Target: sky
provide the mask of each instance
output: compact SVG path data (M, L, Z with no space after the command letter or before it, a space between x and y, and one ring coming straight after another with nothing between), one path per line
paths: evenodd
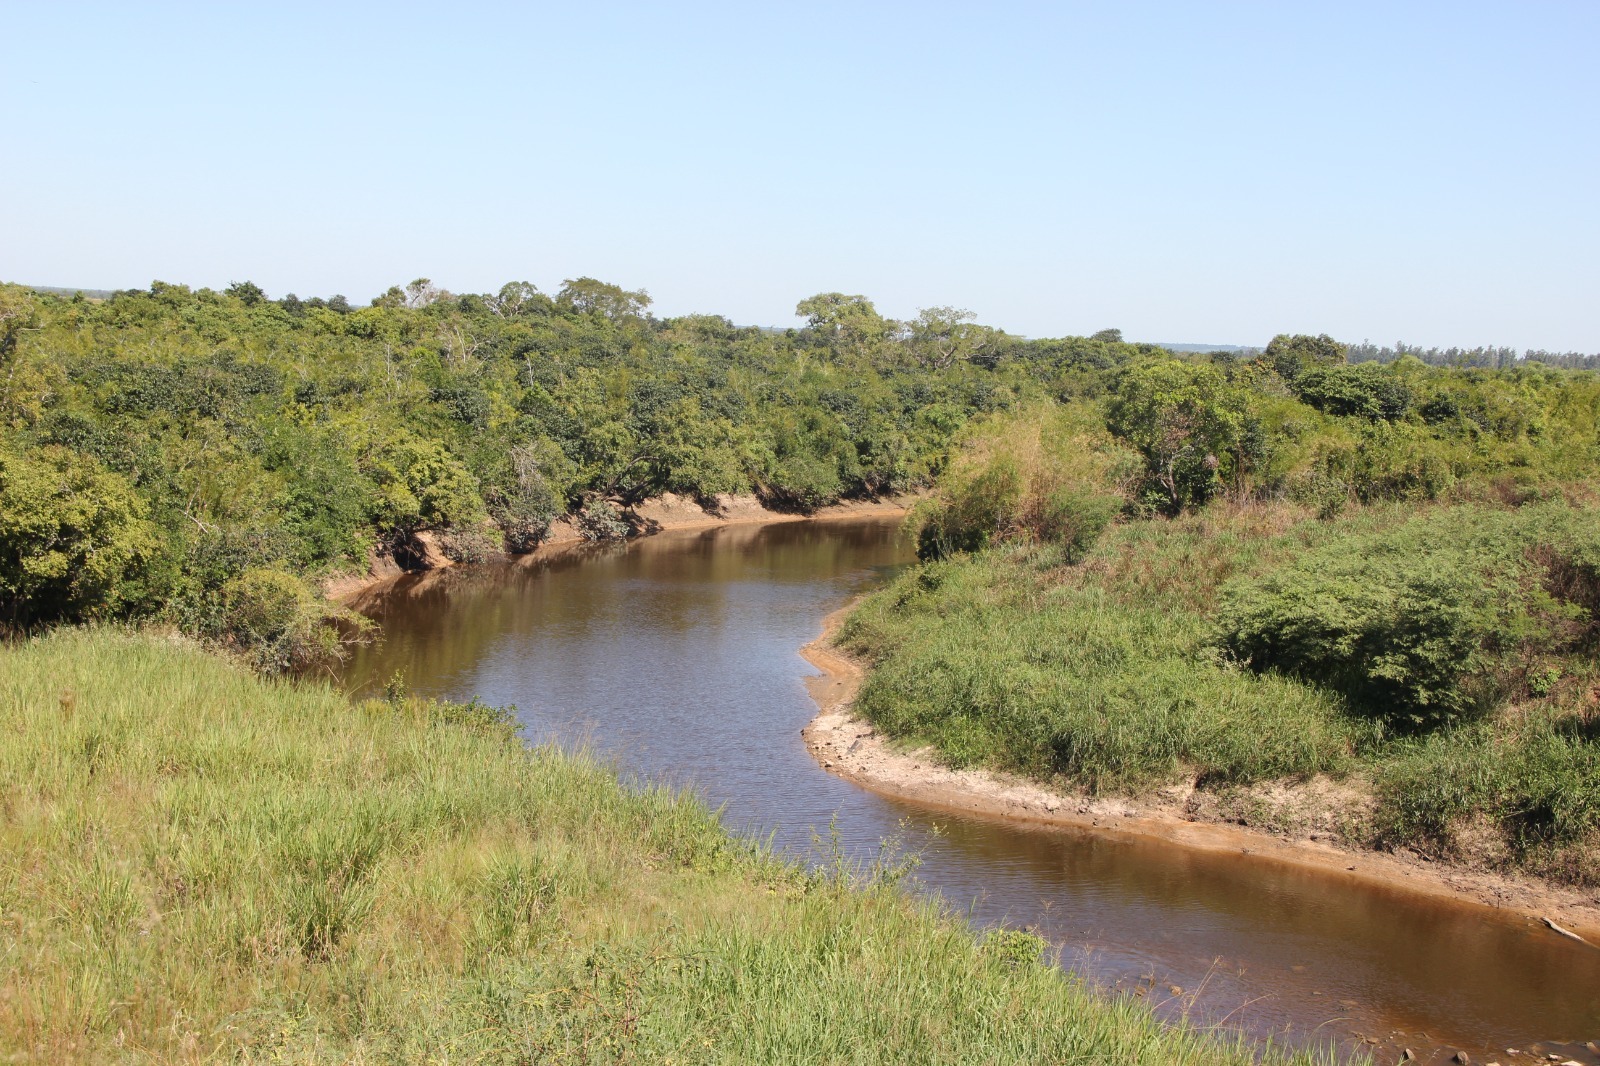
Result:
M487 291L524 279L549 292L580 275L650 291L656 314L718 313L741 324L792 325L798 300L825 290L865 294L891 318L951 305L1016 334L1042 338L1120 327L1131 340L1260 345L1277 332L1327 332L1343 340L1600 352L1600 2L1451 2L727 4L93 4L0 0L0 280L88 288L146 287L153 279L216 288L251 279L273 296L345 294L355 303L423 275L454 292Z

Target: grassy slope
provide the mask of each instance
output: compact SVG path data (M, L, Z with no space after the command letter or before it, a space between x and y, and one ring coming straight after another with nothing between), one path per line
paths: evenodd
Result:
M977 941L963 926L888 886L806 873L729 838L701 804L660 791L626 792L609 771L584 759L523 748L492 715L433 705L352 704L326 689L267 683L182 643L104 632L67 631L0 651L0 1006L0 1047L13 1058L42 1061L808 1062L1250 1062L1249 1055L1158 1024L1137 1004L1098 998L1036 961L1038 944L1022 934Z
M875 662L858 701L863 714L891 734L936 746L956 765L985 765L1102 791L1130 792L1187 779L1222 797L1229 818L1281 819L1283 811L1255 807L1243 785L1326 773L1364 783L1376 798L1373 812L1340 811L1334 822L1359 844L1409 844L1444 855L1518 866L1576 883L1594 883L1600 865L1600 748L1570 726L1593 719L1591 691L1599 680L1593 661L1569 660L1566 676L1546 699L1503 708L1487 719L1420 739L1384 733L1326 689L1275 673L1255 674L1223 661L1212 645L1219 588L1232 577L1270 572L1321 544L1397 527L1417 513L1412 504L1366 507L1334 522L1291 506L1215 507L1177 519L1127 523L1113 528L1081 564L1068 567L1054 548L1003 548L917 567L863 603L841 630L844 647Z

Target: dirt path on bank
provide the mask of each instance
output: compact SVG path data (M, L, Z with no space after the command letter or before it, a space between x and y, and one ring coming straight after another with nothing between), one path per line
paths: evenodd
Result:
M806 681L820 712L801 732L810 750L824 769L876 793L959 814L1157 839L1187 848L1236 853L1324 872L1330 878L1377 885L1482 908L1500 918L1526 923L1532 936L1578 936L1600 951L1600 893L1563 888L1527 879L1429 861L1416 856L1347 848L1336 842L1333 834L1311 830L1299 835L1212 821L1192 788L1167 789L1144 797L1094 797L1081 793L1057 792L1015 776L980 770L958 770L942 765L933 749L911 750L888 739L853 713L854 700L864 675L862 665L834 646L834 638L850 606L828 615L821 635L802 649L802 655L823 673ZM1307 786L1267 786L1278 801L1297 788L1307 805L1348 803L1348 787L1318 780Z

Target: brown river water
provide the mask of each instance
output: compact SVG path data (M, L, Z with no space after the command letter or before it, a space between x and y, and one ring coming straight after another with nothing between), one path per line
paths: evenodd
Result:
M414 693L515 705L529 741L590 746L628 775L694 789L718 807L731 830L758 834L801 857L817 856L815 835L834 825L844 848L869 861L891 837L922 860L914 878L977 924L1029 925L1058 945L1063 966L1102 986L1144 996L1163 1015L1240 1028L1253 1037L1396 1060L1408 1046L1426 1063L1465 1049L1474 1061L1531 1062L1530 1051L1600 1061L1573 1042L1600 1039L1600 951L1535 930L1525 918L1348 881L1247 856L1192 851L1167 843L952 815L879 797L819 769L799 735L816 710L803 683L815 670L798 655L829 613L912 559L894 519L719 527L399 579L355 604L382 624L384 640L354 657L346 678L352 690L371 692L400 670Z

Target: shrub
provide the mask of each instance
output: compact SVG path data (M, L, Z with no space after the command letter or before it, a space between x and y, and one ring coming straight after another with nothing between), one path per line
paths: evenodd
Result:
M1510 857L1560 879L1593 885L1600 882L1600 870L1572 866L1562 847L1582 842L1600 830L1600 744L1582 734L1581 719L1557 714L1532 714L1520 720L1434 736L1385 766L1378 776L1379 806L1376 832L1380 843L1419 842L1452 857L1471 844L1462 840L1462 830L1474 814L1486 814L1500 830Z
M1280 334L1271 339L1261 357L1261 362L1275 370L1285 381L1294 382L1304 373L1315 368L1344 365L1348 357L1348 347L1325 334L1315 336Z
M121 476L105 470L97 461L65 448L52 445L25 456L0 453L0 623L21 627L42 623L73 621L118 610L140 599L145 592L140 579L160 548L154 526L146 520L147 508Z
M410 439L389 447L374 465L373 474L380 487L380 502L375 517L380 525L403 532L474 524L486 512L479 493L477 480L443 444L432 440Z
M1120 511L1124 501L1120 496L1109 492L1097 492L1083 486L1068 485L1056 488L1040 501L1037 513L1031 523L1042 539L1062 545L1068 561L1075 562L1082 558Z
M936 496L918 508L913 520L917 527L919 556L929 558L979 550L998 539L1060 544L1070 562L1082 557L1126 504L1126 486L1137 478L1140 457L1114 443L1097 425L1098 417L1091 409L1080 406L1002 416L978 428L947 472Z
M617 505L610 499L597 495L590 495L576 514L576 522L580 535L585 539L596 541L622 539L629 535L630 529Z
M1143 363L1123 370L1107 410L1106 423L1112 432L1145 457L1146 475L1141 495L1155 509L1171 512L1206 502L1259 458L1253 454L1257 436L1248 392L1211 364L1165 360Z
M1220 617L1222 646L1257 670L1275 669L1329 685L1375 715L1395 721L1430 726L1455 718L1470 708L1460 679L1480 664L1484 646L1500 629L1501 588L1482 585L1459 565L1438 569L1439 557L1375 559L1358 547L1316 554L1300 567L1225 590Z
M918 537L918 555L924 558L936 558L956 552L968 552L981 549L1008 524L1022 498L1024 483L1013 459L1002 457L943 494L941 499L923 510Z
M253 568L223 586L210 635L244 655L255 665L270 672L302 670L342 659L347 638L362 638L372 623L320 601L300 579L277 569Z
M845 489L837 458L830 454L821 453L808 447L801 447L780 457L771 475L763 485L761 495L776 507L810 511L838 500Z
M1528 661L1547 651L1562 650L1591 633L1594 615L1586 564L1600 548L1594 512L1547 504L1510 513L1465 506L1413 521L1387 533L1337 538L1277 572L1233 583L1223 590L1216 638L1222 647L1257 670L1278 670L1324 684L1344 694L1357 708L1406 728L1432 728L1484 708L1519 671L1525 685Z
M1305 371L1296 378L1293 387L1300 401L1330 415L1365 418L1374 421L1391 421L1405 417L1415 401L1412 390L1393 373L1376 363L1364 363L1357 365L1318 366Z

